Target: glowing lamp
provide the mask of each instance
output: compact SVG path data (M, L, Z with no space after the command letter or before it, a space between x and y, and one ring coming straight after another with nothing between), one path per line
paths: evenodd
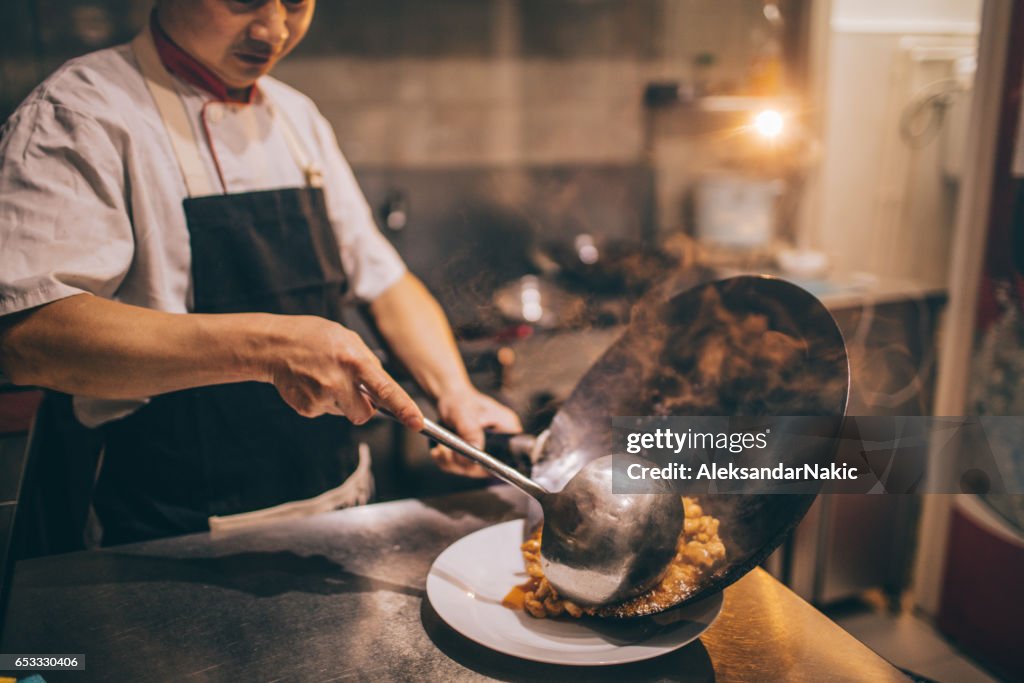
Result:
M767 138L775 138L779 136L783 130L784 122L782 114L775 110L768 109L760 112L754 117L754 129L761 135Z

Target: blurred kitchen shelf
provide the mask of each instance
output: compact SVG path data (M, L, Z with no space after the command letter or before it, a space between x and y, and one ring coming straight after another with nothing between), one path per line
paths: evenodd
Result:
M798 100L791 98L722 95L698 97L693 101L691 106L701 111L712 112L741 112L758 111L769 109L792 111L798 107Z
M716 277L723 278L745 275L767 275L784 279L805 289L815 295L832 311L861 307L930 300L944 301L948 296L948 288L941 284L910 279L874 275L865 273L830 275L807 277L788 274L774 269L753 269L720 267L715 269Z
M694 96L692 92L686 85L673 81L648 83L644 93L644 102L647 107L653 109L668 109L693 110L708 112L739 113L773 109L785 111L797 111L800 107L800 102L797 98L784 96L780 97L745 95L710 95Z

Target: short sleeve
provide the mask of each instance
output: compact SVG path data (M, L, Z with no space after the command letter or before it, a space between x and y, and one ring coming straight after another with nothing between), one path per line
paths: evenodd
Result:
M407 270L404 263L392 244L380 233L373 218L372 212L347 162L340 151L332 128L322 116L316 115L316 132L325 162L324 176L327 205L331 222L339 239L342 263L350 282L350 291L356 300L371 302L398 281Z
M125 200L125 163L108 129L92 118L43 98L25 103L0 131L0 316L85 292L112 298L131 265L134 246L131 224Z

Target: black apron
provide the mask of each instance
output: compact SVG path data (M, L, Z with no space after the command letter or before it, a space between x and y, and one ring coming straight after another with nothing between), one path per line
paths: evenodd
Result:
M105 446L93 504L103 527L103 543L109 545L208 529L208 518L257 510L316 496L341 485L356 469L359 461L349 420L334 415L305 419L288 406L269 383L246 382L185 390L157 396L134 413L104 426ZM337 241L327 214L324 194L307 166L308 187L233 194L194 196L188 165L178 153L192 195L183 202L190 236L194 307L196 313L264 312L285 315L315 315L339 322L346 282ZM136 50L155 97L154 52L141 54ZM172 137L176 113L167 116L167 95L159 104ZM295 144L294 131L288 131L289 145ZM175 143L176 153L181 151L180 137Z

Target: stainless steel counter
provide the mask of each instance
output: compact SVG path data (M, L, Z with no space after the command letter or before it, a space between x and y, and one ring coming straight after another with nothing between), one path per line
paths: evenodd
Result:
M466 639L447 627L425 600L425 578L432 560L452 541L478 528L522 515L523 497L505 486L429 500L386 503L214 537L201 534L111 549L22 561L16 566L1 653L85 653L87 672L45 673L46 681L147 681L530 680L562 680L575 675L589 680L758 681L906 681L901 673L760 569L726 590L724 610L715 625L691 646L647 662L586 670L532 663L495 653Z

